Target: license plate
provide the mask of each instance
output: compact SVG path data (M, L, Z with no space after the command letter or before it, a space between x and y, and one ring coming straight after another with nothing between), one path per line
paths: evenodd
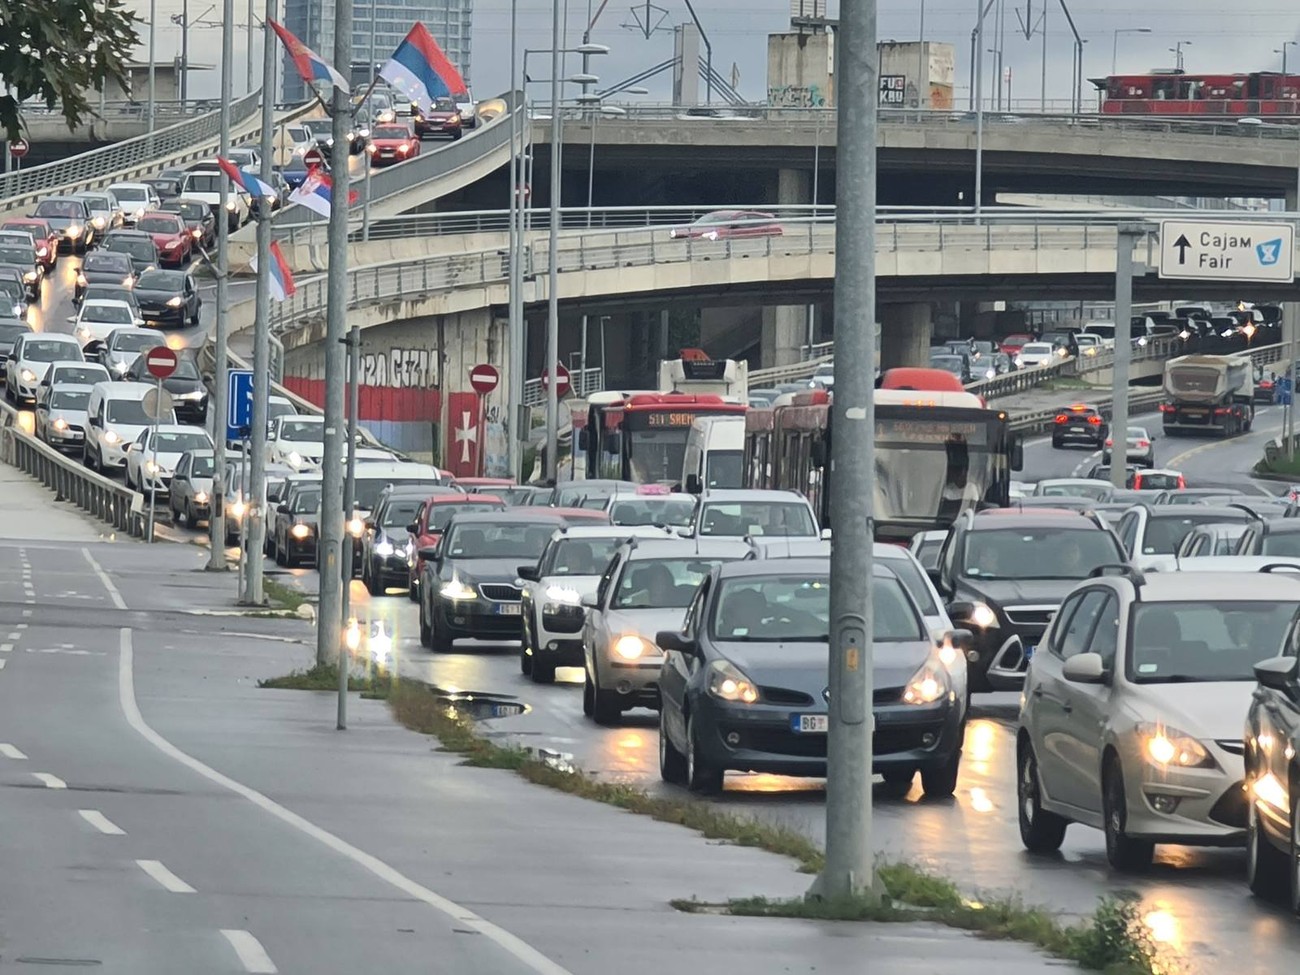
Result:
M524 713L525 707L521 704L495 704L491 706L490 713L491 717L496 718L520 715Z
M828 733L828 715L802 714L793 714L791 718L791 726L793 731L797 733Z
M521 603L507 603L505 604L498 604L494 607L496 615L517 616L521 615Z
M1207 415L1208 410L1200 409L1183 409L1184 414L1192 416L1202 416Z

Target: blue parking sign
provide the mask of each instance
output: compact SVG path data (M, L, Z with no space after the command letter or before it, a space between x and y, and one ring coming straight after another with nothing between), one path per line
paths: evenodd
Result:
M228 441L241 439L243 428L251 426L253 413L253 390L254 386L252 370L228 370L228 389L226 427L226 436Z

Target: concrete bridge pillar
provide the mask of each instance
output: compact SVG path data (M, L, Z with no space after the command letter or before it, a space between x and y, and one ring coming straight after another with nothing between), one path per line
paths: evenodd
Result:
M763 308L760 358L762 367L786 365L801 361L801 346L805 345L806 321L806 305L793 306L772 306Z
M812 202L812 175L810 170L783 168L777 172L776 203L780 205L805 205Z
M882 305L879 312L881 327L881 369L908 366L927 366L929 361L929 350L933 334L932 306L922 302Z

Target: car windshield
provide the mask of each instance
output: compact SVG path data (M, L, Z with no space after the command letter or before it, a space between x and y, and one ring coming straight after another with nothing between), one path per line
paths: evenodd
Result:
M174 370L169 378L194 381L199 381L201 377L196 365L193 360L186 358L179 358Z
M932 595L930 587L922 569L909 558L891 558L883 560L885 564L900 580L924 616L938 616L939 610Z
M501 510L501 505L488 502L459 502L453 503L430 504L427 518L427 528L430 533L438 533L445 529L453 516L458 513L494 511Z
M205 433L199 432L160 432L156 438L156 448L161 453L182 453L189 450L206 448L211 446L211 441Z
M626 563L622 571L612 604L614 609L652 608L686 608L694 596L699 586L717 564L729 560L692 557L632 560Z
M376 139L405 139L410 138L410 132L403 126L380 126L373 131L372 137Z
M413 520L422 502L420 498L391 500L387 505L381 524L382 528L404 527Z
M303 123L308 132L314 137L327 137L331 135L333 122L328 119L318 119L316 120L308 120Z
M438 112L454 112L458 109L455 103L451 98L445 97L441 97L433 99L433 111Z
M77 197L84 202L92 211L105 211L111 208L111 200L106 196L83 194Z
M1165 555L1174 554L1185 537L1195 528L1200 525L1225 521L1223 514L1184 514L1180 512L1177 517L1150 518L1147 524L1145 535L1142 541L1142 555Z
M45 217L78 218L84 217L84 207L76 201L66 200L46 200L39 203L34 212L34 216Z
M141 187L114 187L109 189L114 198L121 202L142 202L147 201L148 197L147 190Z
M39 362L52 362L78 356L78 345L75 341L71 342L55 340L36 340L27 342L23 348L23 358L28 361Z
M123 305L93 305L88 303L83 305L82 318L85 320L109 324L122 324L129 325L133 323L134 319L130 308Z
M1132 637L1127 665L1127 679L1139 684L1185 682L1254 681L1253 667L1266 652L1264 648L1277 648L1297 608L1297 602L1244 601L1140 602L1133 607Z
M959 374L963 371L964 365L963 359L958 356L932 356L930 362L933 368L945 370L955 374Z
M745 502L705 504L700 519L699 535L704 536L742 537L747 535L762 536L816 536L817 530L812 515L805 503L795 502L743 501Z
M185 272L156 270L152 270L142 274L137 284L137 290L152 290L178 293L182 291L185 280Z
M1022 354L1038 355L1049 354L1053 352L1054 348L1051 344L1035 342L1025 344L1022 348Z
M109 400L107 406L107 420L112 423L141 426L153 423L153 418L146 414L142 401L132 399L130 400Z
M558 507L582 507L602 510L605 501L621 490L628 490L627 485L599 484L584 484L580 482L574 485L561 487L556 490L554 505Z
M943 539L938 539L926 539L921 542L914 554L920 563L929 570L938 566L938 557L942 547Z
M291 403L285 402L278 402L273 400L267 404L267 413L268 419L273 419L280 416L294 414L297 412Z
M1104 482L1098 480L1095 484L1081 483L1075 483L1041 484L1035 494L1040 497L1077 497L1097 501L1106 501L1113 493L1113 488Z
M1179 487L1178 482L1179 478L1177 474L1143 472L1141 476L1140 488L1151 490L1175 490Z
M107 380L107 372L102 368L70 366L68 367L58 367L55 379L60 383L93 385L95 383Z
M1266 535L1262 540L1261 555L1296 557L1300 555L1300 532L1290 531Z
M827 575L798 575L764 576L724 580L719 591L711 624L712 637L717 641L826 643L830 638L830 587ZM872 588L873 606L873 643L925 640L923 625L897 578L877 577Z
M675 527L688 527L694 514L695 502L691 500L649 497L614 501L609 510L610 519L613 524L623 526L664 525Z
M541 567L541 576L598 576L602 574L625 539L621 537L565 538L552 545L545 561Z
M0 248L0 263L5 264L33 264L33 252L31 248L22 248L10 246L4 246Z
M50 406L54 409L84 412L87 408L88 400L90 395L90 391L56 391L51 395Z
M190 473L192 477L211 477L215 471L215 459L212 455L193 456Z
M116 333L110 343L111 349L116 352L141 352L164 344L161 336L155 333L147 334L125 333Z
M21 299L23 292L23 285L18 281L8 278L0 278L0 291L16 299Z
M728 451L714 450L706 454L705 487L709 489L732 489L744 487L744 456L742 451Z
M279 438L286 441L303 442L318 442L322 441L324 425L322 421L300 420L288 420L281 423Z
M321 497L321 490L318 486L299 490L294 496L291 508L293 513L307 513L315 511L320 507Z
M185 221L202 221L206 213L210 212L207 208L205 204L197 203L181 203L174 206L175 211L179 213Z
M0 322L0 341L12 345L18 336L25 334L31 331L30 327L22 323L10 323Z
M218 173L190 173L183 185L186 193L220 194L222 175Z
M176 218L162 215L142 217L136 225L140 231L160 234L164 233L173 234L180 233L182 228Z
M966 535L960 564L964 576L981 579L1084 579L1097 566L1125 561L1111 533L1093 528L1085 529L1036 527L1028 528L975 531Z
M89 255L84 259L82 268L83 272L110 272L118 274L125 274L131 271L130 259L126 254L110 252L97 252Z
M151 241L123 238L118 238L110 241L105 245L112 250L125 254L132 258L153 261L156 257L156 250Z
M447 539L445 553L454 559L513 559L536 562L544 550L555 528L555 524L499 523L475 522L469 524L453 525Z

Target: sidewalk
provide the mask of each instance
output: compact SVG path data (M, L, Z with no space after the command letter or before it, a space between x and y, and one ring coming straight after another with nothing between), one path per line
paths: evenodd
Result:
M31 476L6 463L0 463L0 509L3 513L3 524L0 533L8 541L40 541L93 542L114 540L116 533L112 527L91 517L69 502L55 502L56 495Z

